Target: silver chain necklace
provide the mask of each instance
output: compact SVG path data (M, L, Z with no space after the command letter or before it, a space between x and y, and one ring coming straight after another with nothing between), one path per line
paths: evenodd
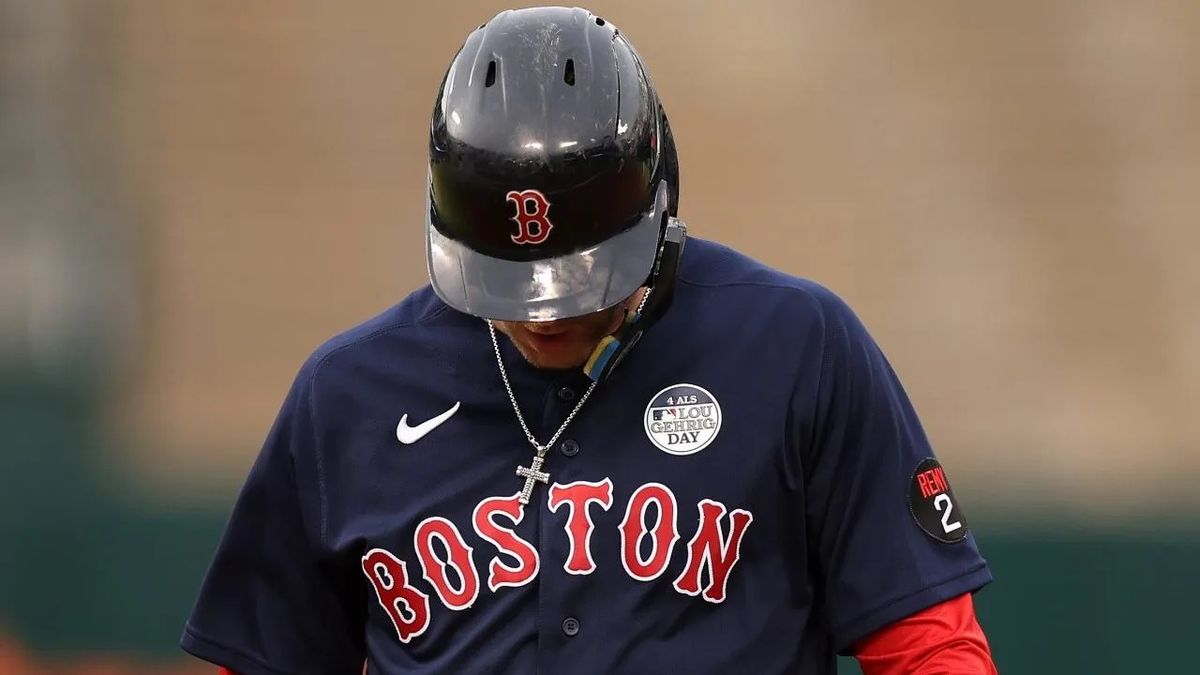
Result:
M529 467L517 466L516 475L525 479L524 485L519 495L519 503L527 505L536 482L549 484L549 473L541 471L547 452L555 443L586 402L597 385L597 381L592 381L573 409L549 440L544 444L539 444L529 428L517 402L503 362L493 322L487 319L489 331L502 381L516 417L528 441L534 449L536 454Z
M527 440L534 449L536 454L529 467L517 466L516 475L525 479L524 485L519 495L519 504L527 505L536 482L548 484L550 473L541 471L548 450L552 447L589 398L599 381L593 380L578 402L546 444L539 444L529 428L517 402L504 365L494 325L491 320L486 320L500 375L513 410ZM642 313L650 293L645 291L640 299L637 312Z

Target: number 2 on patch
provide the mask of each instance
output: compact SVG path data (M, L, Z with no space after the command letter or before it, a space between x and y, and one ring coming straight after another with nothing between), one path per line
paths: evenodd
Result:
M934 500L934 506L941 514L941 523L944 531L948 534L962 527L962 523L958 521L950 522L950 519L953 508L952 502L950 498L947 494L943 493L936 496Z

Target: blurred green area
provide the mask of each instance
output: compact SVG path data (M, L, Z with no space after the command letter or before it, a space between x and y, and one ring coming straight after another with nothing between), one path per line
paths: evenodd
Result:
M0 496L0 540L8 543L0 553L0 622L32 651L60 655L121 651L148 659L177 656L177 638L226 517L228 502L185 508L180 502L152 503L127 491L128 483L105 462L106 450L96 429L100 388L85 380L53 382L11 369L0 373L0 428L3 432L0 473L7 478ZM1006 519L1003 510L975 509L972 516L979 541L997 580L977 596L977 607L1003 673L1185 673L1191 660L1187 646L1196 633L1195 613L1200 607L1200 537L1169 524L1109 531L1100 526L1051 517L1036 522ZM858 672L852 660L845 659L843 671Z
M6 478L0 496L0 540L9 543L0 550L0 624L37 651L60 654L130 650L155 656L172 655L191 599L224 522L223 508L187 510L180 503L165 505L140 502L127 493L128 486L105 460L107 451L96 429L95 385L86 381L51 382L11 370L0 373L0 427L3 431L0 474Z

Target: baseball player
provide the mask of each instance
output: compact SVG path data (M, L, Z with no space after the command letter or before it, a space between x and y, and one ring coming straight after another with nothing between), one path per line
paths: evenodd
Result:
M970 596L991 579L954 493L893 370L854 313L828 289L769 268L719 244L688 238L678 213L679 169L671 126L640 57L617 27L584 10L546 7L503 12L470 34L448 68L433 110L425 232L430 285L319 348L301 369L237 502L182 638L182 648L229 671L245 674L378 673L834 673L836 654L854 654L867 674L995 672Z

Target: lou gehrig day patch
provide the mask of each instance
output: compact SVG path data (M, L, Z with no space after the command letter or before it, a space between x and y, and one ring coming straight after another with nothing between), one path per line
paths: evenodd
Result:
M646 434L654 445L665 452L675 455L688 455L698 452L706 447L716 438L721 426L721 412L720 405L712 394L704 388L691 384L681 383L662 389L653 397L645 409L644 420Z
M910 511L921 529L936 540L947 543L957 543L966 538L968 531L967 522L955 499L944 470L935 458L926 458L919 463L912 477L908 495Z

